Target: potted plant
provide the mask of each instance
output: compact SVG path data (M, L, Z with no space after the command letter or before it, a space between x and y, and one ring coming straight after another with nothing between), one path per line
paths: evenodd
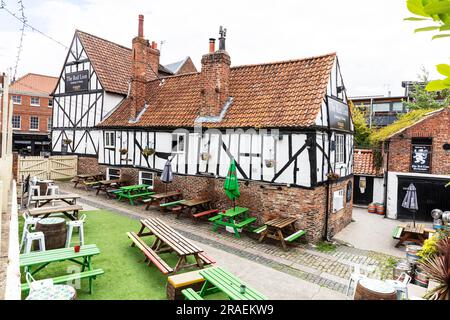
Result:
M272 168L275 164L275 160L271 159L267 159L266 161L265 159L265 166L268 168Z
M332 181L336 181L340 178L339 174L333 172L329 172L327 175L328 180Z
M125 155L129 152L128 151L126 148L123 148L119 149L119 151L121 155Z
M143 155L147 157L153 155L155 152L156 151L152 148L146 147L142 150L141 154L142 152L142 156Z
M64 138L66 139L63 139L63 143L66 145L70 145L68 144L72 143L72 140L68 138Z

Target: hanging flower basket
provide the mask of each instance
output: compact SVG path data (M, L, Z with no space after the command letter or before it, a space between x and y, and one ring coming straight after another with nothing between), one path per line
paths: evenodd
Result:
M121 148L119 151L121 155L126 155L128 152L129 151L125 148Z
M201 159L204 161L209 160L211 156L207 153L205 152L201 154Z
M143 149L141 153L143 154L141 155L148 156L146 157L153 155L155 152L156 151L152 148L147 147Z
M267 168L271 168L274 167L275 163L275 160L271 159L267 159L269 160L265 160L265 165Z
M72 140L67 138L65 139L63 139L63 143L66 145L70 145L68 144L72 143Z
M333 181L337 181L340 177L340 175L333 172L331 172L327 174L328 180Z

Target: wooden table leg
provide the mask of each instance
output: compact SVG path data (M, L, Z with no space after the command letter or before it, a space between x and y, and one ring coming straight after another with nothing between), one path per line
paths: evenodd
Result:
M280 241L282 245L283 250L287 251L287 246L285 242L284 237L282 233L281 229L278 229L277 232L278 238Z
M262 242L266 237L269 231L269 227L267 227L266 230L263 231L260 236L258 240L260 242Z
M194 257L197 263L197 266L201 269L205 268L204 267L204 264L202 259L197 255L199 254L194 254Z
M182 267L183 263L184 262L186 257L185 256L181 256L178 261L174 269L174 273L175 273Z

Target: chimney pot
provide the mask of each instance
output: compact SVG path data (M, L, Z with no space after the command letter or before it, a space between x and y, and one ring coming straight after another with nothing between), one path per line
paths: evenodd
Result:
M139 22L138 33L138 37L143 38L144 36L144 30L143 32L144 24L144 17L143 15L139 15Z
M215 43L216 39L212 38L210 38L209 41L209 53L214 53L215 51Z
M152 46L151 44L152 49L157 49L157 43L154 41L152 41Z

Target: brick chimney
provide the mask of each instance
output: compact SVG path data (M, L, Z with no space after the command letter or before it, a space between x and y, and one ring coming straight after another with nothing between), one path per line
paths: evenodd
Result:
M219 50L215 51L215 39L211 38L209 41L209 53L204 55L203 56L201 62L202 66L201 71L201 88L202 104L200 110L200 116L218 116L223 108L229 96L229 88L230 68L231 62L230 57L225 50L225 32L223 32L221 26L221 34Z
M146 86L147 82L156 79L159 68L159 62L160 54L155 41L150 45L149 40L144 39L144 16L139 14L138 32L138 36L132 40L132 66L131 75L132 73L130 96L132 100L130 111L130 118L135 119L145 106L146 100Z

